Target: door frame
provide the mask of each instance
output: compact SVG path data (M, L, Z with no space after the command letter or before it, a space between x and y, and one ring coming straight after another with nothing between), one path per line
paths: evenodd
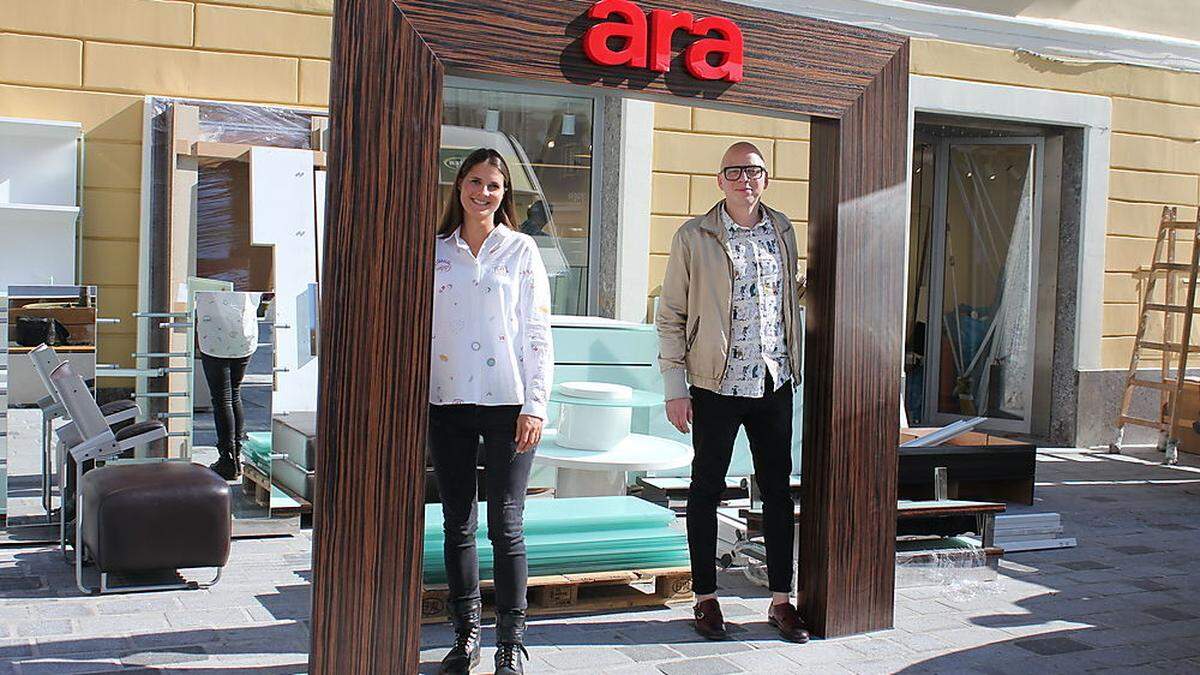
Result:
M941 137L936 139L934 205L929 276L930 291L927 306L928 311L925 352L924 385L924 424L929 425L945 425L970 416L939 412L938 405L941 364L940 345L943 321L947 206L949 187L950 149L956 145L1032 145L1034 149L1034 190L1032 210L1033 222L1030 237L1030 302L1028 310L1031 317L1037 317L1037 277L1039 268L1044 168L1045 138L1038 136L1013 136L1009 137ZM1023 420L1009 420L989 417L982 427L990 430L1029 433L1032 421L1031 410ZM1030 340L1030 358L1023 387L1027 404L1031 406L1033 389L1033 369L1036 321L1031 319Z
M583 55L582 35L594 21L589 0L505 0L486 4L439 0L343 0L335 13L331 87L331 128L322 293L318 479L314 504L314 541L311 673L413 672L419 660L423 513L423 476L427 412L436 162L440 133L441 90L445 74L481 75L619 90L632 97L811 121L805 379L806 422L800 545L804 612L816 634L830 637L891 627L893 618L896 491L907 189L908 39L902 36L715 0L647 1L638 5L727 19L741 28L744 74L738 82L692 79L678 55L667 73L594 64Z

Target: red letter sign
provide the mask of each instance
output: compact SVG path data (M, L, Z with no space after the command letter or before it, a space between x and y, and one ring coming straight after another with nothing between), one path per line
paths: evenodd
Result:
M653 10L648 18L631 0L598 0L589 11L589 17L603 22L590 27L583 36L583 50L588 59L599 65L644 68L663 73L670 71L673 36L680 30L699 38L685 50L684 59L687 70L693 77L704 80L725 80L736 83L743 79L743 38L740 29L730 20L718 17L695 19L691 13ZM625 41L620 49L614 50L607 45L610 37ZM715 52L720 58L716 65L709 62L707 57ZM607 20L615 15L615 21ZM714 31L717 35L709 38Z
M688 47L685 56L685 61L688 71L694 76L700 79L724 79L730 82L740 82L743 78L743 42L742 35L736 24L727 19L718 17L709 17L694 21L691 31L694 35L705 36L711 31L715 31L721 36L717 38L703 37ZM723 55L721 62L715 66L709 63L707 58L710 53L717 53Z
M588 58L595 63L608 66L627 65L634 68L645 68L647 64L647 23L645 15L638 7L628 0L600 0L589 10L589 16L594 19L605 20L615 13L625 22L607 22L594 25L587 30L583 39L583 49ZM617 37L626 40L624 47L617 52L609 48L607 42L610 37Z
M649 67L653 70L659 72L668 72L670 68L672 39L676 30L691 32L693 28L693 15L687 12L677 13L664 10L652 10L651 15L651 54Z

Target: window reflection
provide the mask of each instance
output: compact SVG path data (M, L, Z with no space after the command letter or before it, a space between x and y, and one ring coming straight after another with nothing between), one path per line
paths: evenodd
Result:
M587 314L592 165L593 99L540 95L449 87L445 89L440 159L440 204L446 200L461 160L477 147L490 147L503 154L511 170L519 229L535 238L551 281L554 314Z

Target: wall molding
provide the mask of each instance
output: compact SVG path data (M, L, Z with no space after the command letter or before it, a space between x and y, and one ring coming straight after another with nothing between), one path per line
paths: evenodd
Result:
M917 38L934 39L1026 51L1052 59L1118 63L1195 72L1200 72L1200 41L1069 21L1007 16L900 0L730 0L732 2L902 34Z

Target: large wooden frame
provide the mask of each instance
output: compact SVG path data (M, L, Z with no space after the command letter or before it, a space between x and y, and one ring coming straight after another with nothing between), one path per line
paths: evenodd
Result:
M414 673L419 652L423 474L431 303L433 231L443 76L446 72L624 89L629 95L687 104L811 118L808 321L803 516L801 546L804 611L816 633L828 637L889 627L892 619L906 174L907 40L894 35L711 0L637 3L644 9L667 9L728 18L740 25L745 41L745 80L734 85L690 80L678 59L669 74L595 67L583 55L579 40L587 25L588 0L340 0L335 11L328 200L322 297L319 435L322 439L315 513L311 670L315 673Z

